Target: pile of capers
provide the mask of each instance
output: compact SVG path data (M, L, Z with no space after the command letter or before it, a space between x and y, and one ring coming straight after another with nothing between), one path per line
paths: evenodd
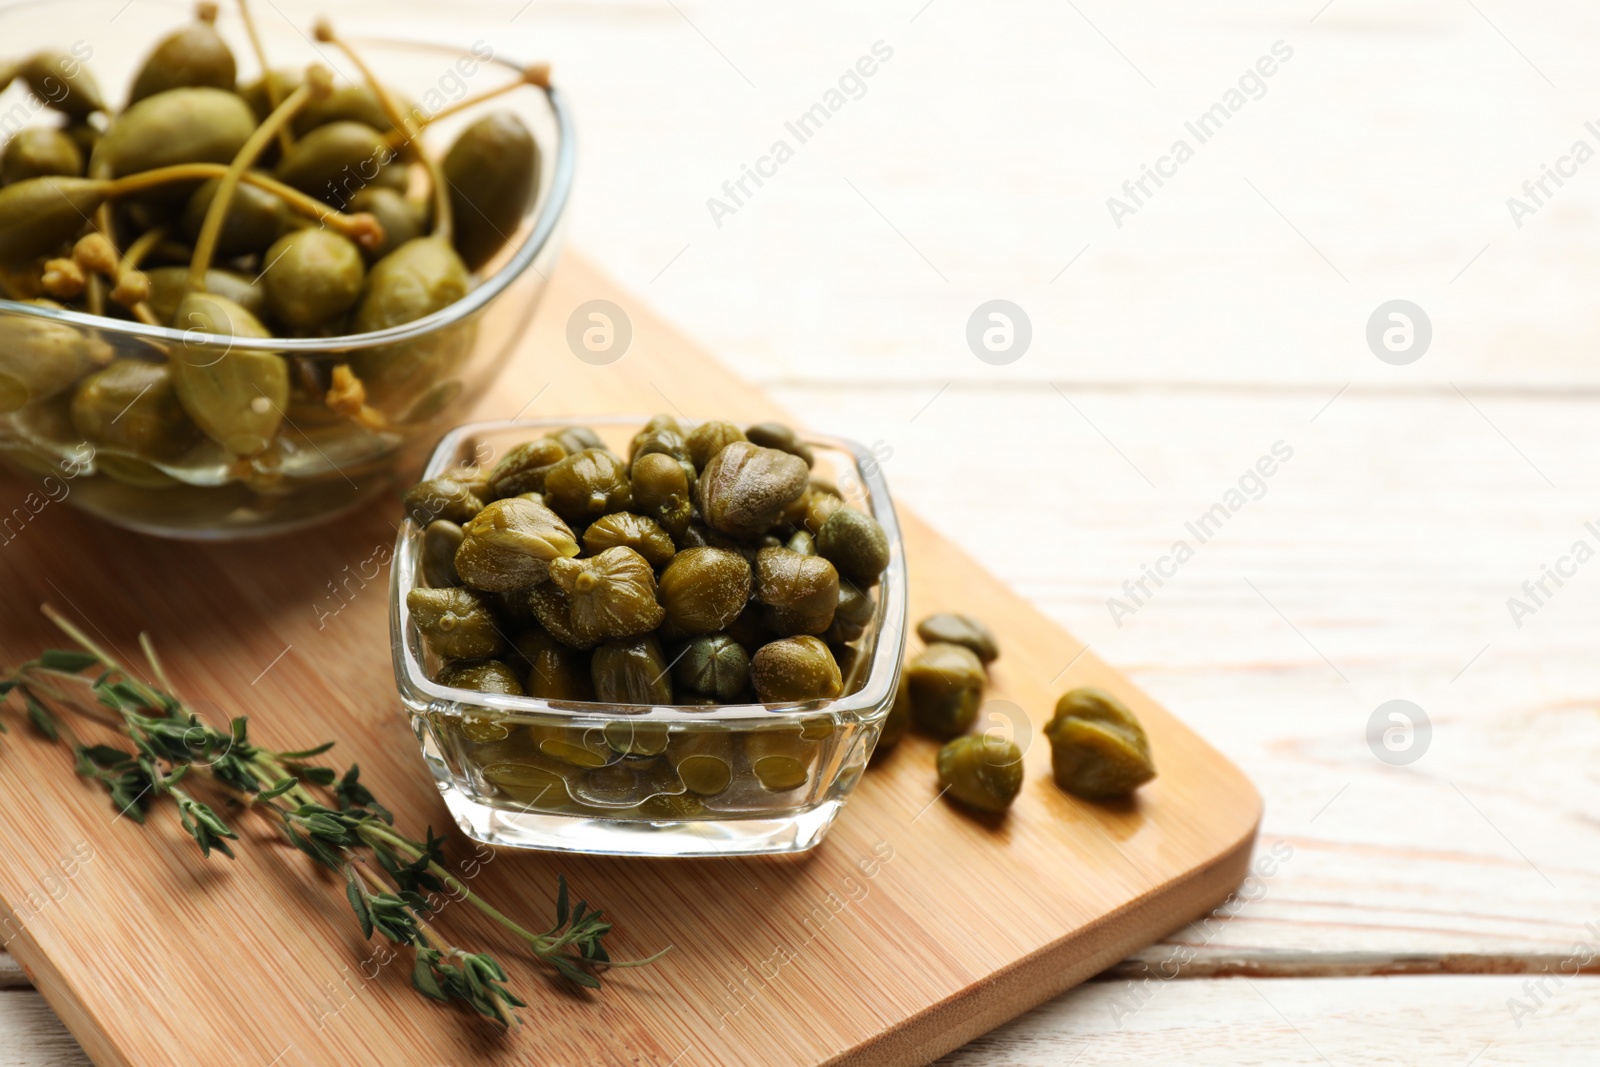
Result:
M407 515L422 528L421 585L406 594L410 617L439 662L435 681L462 688L567 701L633 705L785 704L834 699L862 685L866 667L856 645L878 610L873 589L890 563L889 539L874 517L847 504L836 485L812 476L813 454L789 427L773 422L741 428L727 421L706 421L687 429L670 415L656 415L633 438L625 455L612 451L589 427L571 426L510 448L492 467L466 466L417 484L403 495Z
M916 630L925 647L904 666L895 702L880 736L880 747L894 745L910 728L944 742L935 760L942 794L967 807L990 814L1005 813L1020 792L1023 779L1022 753L1016 742L990 731L971 735L988 681L987 669L999 656L999 645L989 627L969 614L941 613L923 618ZM1136 716L1118 697L1097 688L1077 688L1062 695L1044 732L1052 747L1052 775L1061 790L1099 802L1125 796L1156 775L1148 739Z
M202 2L195 20L157 43L137 71L123 109L113 108L82 60L70 52L43 51L14 62L0 59L0 90L19 80L60 122L25 127L0 148L0 295L20 302L202 333L254 338L314 338L373 332L420 319L458 301L519 228L538 186L540 148L524 122L510 111L495 111L469 125L437 159L419 139L426 125L522 84L548 85L546 68L530 68L521 79L426 113L375 79L360 55L323 22L315 36L343 51L364 80L337 85L327 68L271 69L251 26L261 77L240 85L235 54L215 27L216 5ZM283 445L285 429L346 426L352 435L383 435L433 415L462 388L455 378L471 349L470 336L443 337L353 352L343 363L203 344L124 346L116 352L89 332L44 319L0 315L0 415L51 403L64 410L41 422L80 436L113 462L100 464L109 475L141 485L160 485L163 472L202 462L264 477L301 445Z

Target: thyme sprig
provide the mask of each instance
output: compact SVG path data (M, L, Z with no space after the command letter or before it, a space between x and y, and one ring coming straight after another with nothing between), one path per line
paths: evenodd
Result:
M77 774L102 786L118 812L141 824L162 797L173 801L180 824L207 857L215 850L233 859L238 835L216 810L188 790L190 776L209 780L272 823L289 844L337 876L365 937L377 936L413 951L412 985L423 995L442 1002L460 1001L505 1027L520 1022L513 1010L526 1004L507 988L508 974L493 957L451 945L431 924L447 900L464 901L516 936L539 961L580 986L598 989L604 969L652 963L667 951L638 961L613 961L602 943L612 924L583 900L571 906L565 876L558 876L555 925L542 933L530 930L493 907L447 868L441 840L429 828L423 841L408 837L394 826L394 817L362 782L355 763L343 772L311 761L333 748L333 741L298 751L273 751L250 740L248 718L233 717L222 731L207 724L178 697L146 635L139 640L158 688L143 681L48 604L40 610L80 648L46 651L0 678L0 708L16 693L26 718L42 736L70 747ZM72 727L71 718L85 718L115 730L131 743L131 749L83 742Z

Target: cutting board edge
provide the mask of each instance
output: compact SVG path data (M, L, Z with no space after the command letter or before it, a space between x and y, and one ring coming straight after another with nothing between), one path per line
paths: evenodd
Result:
M932 1005L875 1038L826 1063L825 1067L922 1067L1083 982L1135 952L1179 930L1215 909L1246 879L1265 806L1253 783L1229 761L1224 760L1254 796L1254 814L1247 832L1240 839L1209 860L996 973L980 987ZM1180 917L1177 921L1149 926L1163 915Z

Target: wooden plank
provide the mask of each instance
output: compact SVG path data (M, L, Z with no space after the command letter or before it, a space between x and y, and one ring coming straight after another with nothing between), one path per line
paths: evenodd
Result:
M108 818L104 799L67 774L62 752L25 732L12 734L0 764L0 791L14 843L0 859L0 895L14 907L39 892L63 851L82 845L93 851L60 895L36 911L10 947L98 1064L166 1062L172 1050L226 1060L439 1062L468 1046L511 1063L572 1056L589 1062L922 1063L1099 970L1211 907L1243 874L1260 808L1250 783L1183 726L911 516L906 520L913 614L958 606L996 622L1004 648L993 691L1027 709L1035 730L1060 689L1094 683L1123 692L1148 725L1162 773L1129 807L1093 807L1067 798L1048 781L1048 745L1031 745L1025 794L998 831L935 801L931 743L914 739L870 775L825 847L800 861L644 862L500 853L479 875L483 892L521 913L546 913L557 869L616 916L623 955L676 946L660 966L612 977L612 990L595 998L562 996L525 977L531 1025L503 1045L450 1012L414 1002L395 967L345 993L341 982L366 954L339 894L298 859L251 840L236 864L203 861L169 818L142 829ZM321 618L327 580L390 539L398 507L390 503L311 534L263 545L190 546L116 535L61 506L45 511L0 557L15 602L56 601L124 649L139 626L153 632L182 689L200 702L247 713L268 745L335 736L406 825L448 822L390 690L384 589L372 583L330 619ZM649 410L667 405L689 416L767 417L777 410L590 268L574 259L560 270L519 360L483 405L484 416ZM634 351L610 368L585 365L564 348L569 312L594 297L615 300L634 318ZM14 611L0 621L0 645L10 660L49 641L42 620ZM474 917L449 915L450 927L512 954ZM754 981L777 948L792 949L793 963ZM152 957L147 947L182 931L183 950Z

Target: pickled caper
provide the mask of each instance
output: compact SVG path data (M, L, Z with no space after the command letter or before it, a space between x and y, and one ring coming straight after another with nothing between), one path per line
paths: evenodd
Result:
M676 550L671 536L654 520L629 512L617 512L602 517L589 525L582 538L585 550L594 555L616 547L626 547L636 552L654 567L662 566L672 559Z
M455 223L455 246L469 269L475 270L487 263L517 232L538 188L540 159L537 142L522 120L510 111L496 111L480 119L465 128L439 165L448 181Z
M152 311L162 323L175 324L178 307L188 292L188 267L156 267L144 272L150 285L150 292L147 301ZM205 273L205 285L208 292L230 301L258 319L266 312L265 290L248 277L229 271L212 268Z
M421 557L423 577L429 586L437 588L460 585L461 580L454 564L454 557L464 537L464 532L458 524L444 519L437 519L427 523L424 530Z
M113 119L96 147L90 164L90 174L108 173L112 178L167 166L189 163L226 163L232 160L258 125L249 105L235 93L215 88L197 87L171 89L139 100ZM188 191L180 185L175 192L188 196Z
M701 514L712 529L734 537L757 538L774 524L786 506L805 492L808 468L802 459L783 451L760 447L747 441L728 444L709 461L697 484Z
M595 649L591 661L591 674L597 698L606 703L671 705L672 697L668 663L655 636L647 636L608 642Z
M928 644L939 642L961 645L968 648L986 665L997 659L999 655L998 643L992 631L981 621L969 615L950 613L938 613L927 617L917 624L916 632L921 640Z
M832 622L840 596L839 576L832 563L822 558L803 556L784 548L762 548L756 557L754 591L755 599L770 608L773 631L784 636L825 633Z
M168 90L186 87L209 87L231 91L235 89L237 73L236 59L214 26L217 10L215 3L201 3L198 9L198 17L191 23L161 40L146 59L136 75L130 93L129 104Z
M217 242L217 255L230 257L262 252L277 240L287 217L283 201L273 193L248 183L240 183L233 191ZM206 215L222 179L211 179L201 184L189 198L182 217L181 226L186 237L192 242L199 237Z
M489 476L491 490L495 498L511 497L527 493L543 493L546 475L552 467L566 457L566 450L553 438L540 438L514 447L496 463Z
M638 756L653 756L662 754L666 749L669 738L668 728L664 723L644 721L633 719L623 719L606 723L602 732L608 746L614 751L625 755Z
M346 210L351 213L368 213L376 218L383 232L382 240L372 247L361 249L368 262L376 262L404 244L425 234L427 223L427 211L425 206L407 199L400 191L382 186L369 186L358 191L349 200Z
M708 634L723 630L740 614L748 600L751 582L751 567L739 553L717 548L701 547L684 549L674 556L661 575L658 600L665 612L665 621L674 633L684 635Z
M904 672L908 683L914 724L921 731L937 738L949 738L965 733L974 723L987 680L981 662L971 650L959 645L937 643L928 646L906 665Z
M775 449L795 455L803 460L808 468L814 466L815 457L811 449L800 439L792 428L782 423L774 422L765 422L750 426L745 431L745 436L751 443L767 448Z
M515 671L502 661L492 659L474 662L461 662L446 664L440 671L436 680L442 685L487 693L519 696L524 694L524 689ZM478 736L473 740L493 740L498 738L491 736ZM501 738L508 732L503 727L498 731ZM479 731L486 734L490 731Z
M258 320L241 306L214 294L191 291L180 303L175 314L174 326L185 331L185 341L169 363L178 397L183 407L201 430L231 453L248 458L266 450L276 434L289 399L288 365L276 353L190 341L191 331L237 337L260 338L271 336Z
M945 744L938 753L937 766L940 788L952 799L983 812L1002 813L1008 809L1020 791L1023 778L1022 754L1014 742L989 734L960 736Z
M694 638L680 654L674 667L674 678L682 689L714 698L725 703L734 701L745 689L749 681L750 663L748 654L738 642L724 633Z
M771 728L752 732L745 737L745 754L751 765L752 772L763 787L770 792L785 792L799 788L806 784L820 754L820 747L815 741L805 739L801 732L793 729Z
M628 547L613 547L587 559L556 558L549 562L549 579L567 595L574 632L584 642L612 641L650 632L660 625L665 613L656 598L656 582L650 563L637 552Z
M890 553L887 535L875 518L852 508L840 507L831 514L815 535L817 553L834 564L843 578L864 586L873 585L888 566Z
M74 238L85 222L107 199L105 183L69 176L47 175L22 180L0 188L0 267L19 268L41 257L51 255Z
M702 472L713 457L725 447L734 442L747 440L745 435L734 423L718 420L709 420L696 426L685 438L689 457L697 472Z
M593 647L593 642L581 641L572 625L570 601L566 594L554 583L546 581L526 593L526 601L538 623L555 639L564 645L577 650L586 650Z
M60 130L48 127L26 127L18 132L6 145L0 156L0 180L8 184L43 176L81 176L84 168L83 154L72 138Z
M96 82L76 53L76 47L72 54L55 51L42 51L25 60L19 72L34 94L49 107L80 121L95 112L105 110L105 103Z
M407 593L406 602L412 621L431 649L443 659L480 659L494 656L505 646L489 604L483 595L473 590L457 587L442 588L414 588Z
M543 756L534 745L518 741L515 751L482 757L482 772L485 779L512 799L528 805L535 810L559 811L572 806L566 782L566 775L572 772L570 766Z
M727 790L732 783L734 747L731 735L718 731L684 731L670 735L666 751L667 758L688 791L703 796L716 796Z
M265 253L266 266L263 276L269 306L280 321L291 328L309 330L329 324L350 310L360 298L366 273L361 252L352 241L326 229L304 229L287 234L275 242Z
M611 512L628 510L633 496L627 469L620 457L603 448L586 448L557 462L545 475L545 498L551 508L569 522L586 523Z
M811 636L796 636L769 642L756 651L751 661L751 679L759 700L767 704L835 698L840 694L842 686L840 671L829 648L821 640Z
M483 510L484 502L471 484L451 472L415 484L405 492L402 501L407 515L420 526L426 526L436 519L444 519L456 523L467 523Z
M519 632L513 641L515 649L528 666L525 687L527 694L544 699L579 702L592 701L594 697L588 658L585 654L562 644L540 627L535 626Z
M629 474L633 509L655 521L678 542L688 533L693 508L689 481L682 463L674 457L659 453L650 453L640 457L632 466Z
M155 459L170 459L182 453L201 436L179 403L168 365L131 359L120 359L80 381L72 399L71 416L75 429L93 443L124 450Z
M382 133L365 123L341 120L328 123L311 130L286 153L275 168L275 176L286 184L337 207L344 207L358 191L373 185L403 190L406 179L405 168L395 163L395 154Z
M817 556L813 535L805 529L797 529L784 544L789 550L803 556Z
M541 754L562 763L581 768L599 768L612 760L612 752L599 728L564 726L549 724L531 724L526 728L529 736Z
M594 430L586 426L572 425L546 435L561 444L568 456L590 448L605 448L604 442Z
M576 556L580 550L570 528L542 502L528 497L513 497L488 503L464 524L464 538L455 558L456 568L463 581L477 589L503 591L532 587L546 581L551 560Z
M838 600L831 624L823 637L831 644L841 644L856 641L861 637L875 615L877 606L872 598L853 585L847 583L840 585Z
M1071 690L1057 702L1054 716L1043 730L1052 747L1052 770L1057 784L1065 791L1094 801L1125 796L1156 775L1147 735L1133 712L1117 697L1105 691L1088 687Z

